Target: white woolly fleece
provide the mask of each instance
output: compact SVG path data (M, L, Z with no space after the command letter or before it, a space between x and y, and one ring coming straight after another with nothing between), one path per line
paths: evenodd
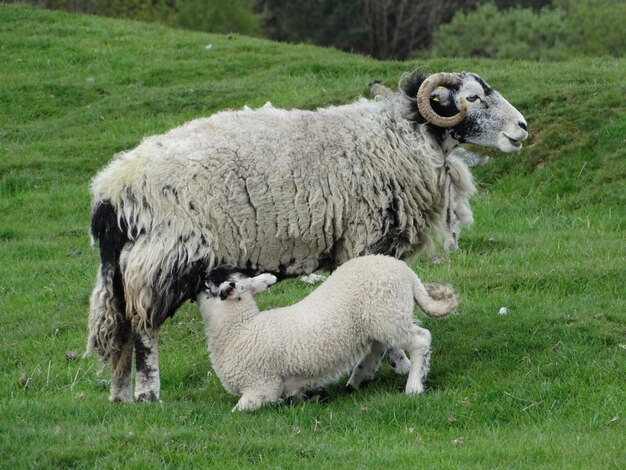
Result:
M334 380L362 359L374 343L381 343L387 348L415 350L415 335L427 336L430 347L430 334L417 326L413 314L415 302L429 316L445 316L456 310L458 304L452 289L447 286L430 285L427 290L416 275L405 263L390 257L376 255L352 259L340 267L319 287L303 300L291 306L260 312L249 292L224 300L202 294L198 295L198 303L205 323L208 345L214 370L228 391L241 396L245 403L253 396L264 403L293 395L306 388L322 385ZM433 299L429 292L438 297Z
M283 272L288 275L312 272L327 260L331 260L331 268L349 259L370 252L379 252L400 258L410 257L430 241L429 230L440 226L444 200L437 176L444 164L443 152L424 126L414 127L400 115L406 97L395 95L387 100L360 100L349 105L321 109L316 112L270 108L234 112L225 110L208 118L194 120L163 135L149 137L133 150L121 153L93 179L91 187L94 203L110 201L128 229L128 237L136 242L126 245L120 258L129 310L147 319L152 293L167 290L166 286L154 285L158 274L171 272L176 264L205 260L208 270L217 265L249 266L259 271Z

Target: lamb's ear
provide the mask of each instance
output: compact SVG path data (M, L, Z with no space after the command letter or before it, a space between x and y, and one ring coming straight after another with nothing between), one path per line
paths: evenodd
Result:
M234 292L236 287L236 283L231 281L229 282L224 282L220 284L219 291L219 295L221 300L225 300L231 296Z
M260 292L266 290L272 285L277 282L277 277L268 273L264 273L260 275L249 279L248 282L247 289L252 293Z

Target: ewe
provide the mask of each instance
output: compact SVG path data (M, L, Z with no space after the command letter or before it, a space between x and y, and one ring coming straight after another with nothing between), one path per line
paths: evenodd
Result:
M197 299L205 325L208 346L214 370L229 393L242 396L233 411L253 410L263 405L296 395L300 392L332 382L356 364L347 386L356 390L363 381L372 379L385 348L397 348L409 351L411 363L405 390L407 394L418 394L424 391L423 382L429 367L431 336L429 331L417 325L413 316L414 302L430 317L443 317L457 310L457 300L451 287L435 284L424 286L415 273L403 262L387 256L371 255L353 259L340 266L327 280L305 299L291 306L260 312L251 294L263 290L276 281L276 277L267 273L251 278L241 278L236 274L219 286L219 297L205 292L199 294Z
M397 92L372 100L360 99L351 104L308 111L265 107L257 110L227 111L192 121L166 133L144 139L135 149L121 153L92 180L92 237L99 242L101 262L90 303L87 353L94 351L113 368L110 400L132 402L132 359L134 354L136 369L135 399L150 401L160 400L158 335L161 325L186 300L195 298L207 278L215 287L237 270L251 276L268 271L280 277L308 274L320 268L331 270L356 256L377 253L408 260L430 242L431 233L445 236L449 193L447 156L462 141L510 152L519 150L528 134L524 116L474 73L439 73L426 78L412 73L403 78Z

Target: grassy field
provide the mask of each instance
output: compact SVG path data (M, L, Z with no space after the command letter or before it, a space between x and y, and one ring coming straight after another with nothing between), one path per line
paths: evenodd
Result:
M159 26L44 11L1 4L0 15L0 468L141 468L172 467L237 468L253 466L277 468L622 468L626 465L626 127L626 60L590 59L552 63L441 59L428 62L382 62L327 49L173 30ZM99 258L89 243L89 179L118 151L134 146L142 138L220 109L262 105L269 100L276 106L309 108L348 101L367 92L367 83L376 78L393 87L402 73L421 66L430 72L474 70L500 91L525 115L532 136L520 155L492 154L491 162L475 171L480 190L473 202L476 224L462 235L460 251L449 256L437 251L413 265L422 278L452 283L462 295L461 314L450 319L422 322L433 334L434 347L428 393L412 399L401 394L405 382L384 365L374 383L360 394L343 395L340 385L330 388L334 398L327 404L306 403L269 407L250 415L229 413L237 398L227 395L212 372L205 349L201 321L194 305L186 305L164 325L161 336L162 404L109 405L107 370L102 371L94 358L80 359L85 345L88 302ZM284 305L304 296L313 288L288 280L260 297L262 307Z

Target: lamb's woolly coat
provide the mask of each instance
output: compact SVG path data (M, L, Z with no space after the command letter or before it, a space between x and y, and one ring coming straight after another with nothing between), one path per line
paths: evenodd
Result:
M427 370L430 334L416 324L413 314L415 300L428 316L444 316L456 310L457 301L450 287L435 285L424 286L414 272L404 262L385 256L366 256L350 260L340 267L320 286L303 300L291 306L260 312L249 291L225 300L203 294L197 297L205 324L209 350L214 370L228 391L243 396L236 409L253 409L262 404L293 395L306 388L322 385L334 380L365 357L374 343L382 345L376 354L389 347L409 350L416 371L407 383L407 393L419 393L423 390L422 381Z

